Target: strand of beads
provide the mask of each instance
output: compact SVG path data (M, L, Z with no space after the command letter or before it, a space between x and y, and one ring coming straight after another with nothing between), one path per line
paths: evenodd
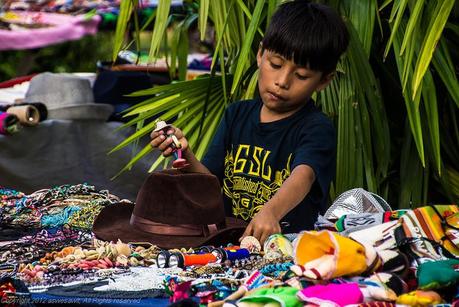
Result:
M288 263L282 263L270 264L266 265L260 269L260 273L264 274L262 275L272 276L276 278L277 278L282 274L289 270L289 268L294 264L290 262L286 262Z

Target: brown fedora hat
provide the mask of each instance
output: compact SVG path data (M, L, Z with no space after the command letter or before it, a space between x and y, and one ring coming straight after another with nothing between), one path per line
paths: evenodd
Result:
M115 241L119 239L124 242L148 242L163 248L186 248L204 245L213 245L218 246L230 243L238 244L238 238L242 235L247 223L241 220L225 217L224 208L220 187L217 177L208 174L194 173L182 173L176 170L155 171L146 179L137 196L136 204L119 203L105 207L95 219L92 230L97 238L107 241Z

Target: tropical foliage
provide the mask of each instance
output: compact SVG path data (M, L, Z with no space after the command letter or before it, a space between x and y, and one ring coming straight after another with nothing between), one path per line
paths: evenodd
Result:
M336 177L330 192L331 200L345 190L355 187L362 187L382 195L395 207L408 207L431 201L459 201L459 126L457 117L459 106L459 86L457 74L459 30L457 22L457 7L454 0L326 0L320 1L337 9L346 21L351 37L349 49L338 65L336 77L327 89L316 96L316 101L334 121L338 137L338 147ZM254 97L257 81L256 52L271 15L281 0L217 0L185 1L183 14L169 14L171 0L161 0L157 9L149 57L153 61L164 49L169 60L171 76L178 76L178 81L168 85L155 87L133 95L156 95L127 111L127 116L136 116L124 126L137 125L137 131L113 150L117 150L151 132L155 123L148 120L161 114L162 120L171 121L184 130L197 157L203 156L220 120L226 105L240 99ZM192 81L185 81L189 26L197 22L203 40L207 26L212 25L216 34L211 74ZM126 0L122 2L121 17L118 21L114 57L123 45L123 34L138 5L137 0ZM135 155L125 170L152 150L148 145ZM165 33L169 26L175 26L172 39L167 40ZM162 165L164 160L160 157L150 170Z

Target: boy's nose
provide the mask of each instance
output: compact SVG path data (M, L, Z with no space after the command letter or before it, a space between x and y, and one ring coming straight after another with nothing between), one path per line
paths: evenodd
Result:
M288 89L290 84L290 77L288 72L284 71L279 73L275 81L275 85L283 89Z

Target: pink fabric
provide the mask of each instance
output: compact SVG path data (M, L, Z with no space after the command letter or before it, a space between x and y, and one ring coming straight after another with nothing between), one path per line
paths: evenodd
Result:
M48 13L40 12L13 12L17 15L21 17L21 20L33 20L39 23L51 24L55 26L45 28L14 31L0 30L0 50L13 50L28 49L42 47L70 40L77 40L84 36L89 34L93 35L97 33L97 26L101 19L98 15L88 19L83 15L72 16L63 14Z
M363 302L363 295L359 288L357 283L348 283L346 284L339 284L317 285L311 286L304 289L298 292L298 296L302 301L315 304L321 306L345 306L351 304L357 304Z
M4 112L0 112L0 134L7 134L6 128L8 127L4 127L6 117L10 116L9 115L8 113Z

